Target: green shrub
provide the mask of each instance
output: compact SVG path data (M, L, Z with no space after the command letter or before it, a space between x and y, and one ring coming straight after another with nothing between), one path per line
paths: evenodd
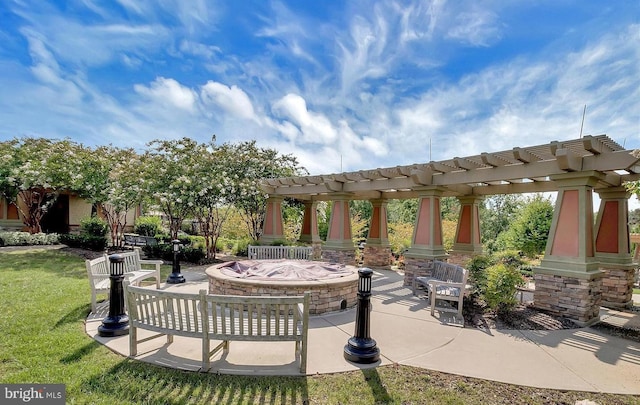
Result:
M466 267L469 271L470 279L469 281L472 286L472 293L479 295L483 295L486 289L487 280L486 269L496 263L492 257L484 255L479 255L474 257L466 264Z
M239 256L244 256L244 257L248 256L248 246L253 243L248 239L240 239L238 240L237 240L233 248L231 253L234 255Z
M198 264L204 259L206 255L204 251L199 248L189 247L185 247L182 251L181 261L183 260L191 263Z
M521 254L516 250L506 250L497 252L492 256L495 258L494 263L501 263L506 265L515 269L519 268L525 264Z
M38 245L50 245L59 243L59 235L54 233L50 234L42 233L31 234L27 232L0 232L0 240L2 240L0 246L15 246Z
M96 237L106 237L108 230L108 224L103 220L97 217L90 217L82 219L80 224L81 234Z
M230 252L233 248L235 244L234 240L222 237L220 237L216 242L216 251L223 252Z
M145 236L149 236L154 237L161 232L162 225L161 218L154 216L141 216L136 219L134 226L134 232L140 235Z
M151 245L143 246L142 249L146 256L152 258L158 258L168 262L173 262L173 248L172 244L164 243L166 244ZM188 246L181 247L180 255L178 256L179 260L197 264L200 263L205 256L205 252L201 249Z
M85 234L78 235L70 234L63 234L59 236L60 242L70 247L86 249L94 251L104 251L107 245L107 238L103 236L93 236Z
M515 296L518 286L524 285L524 280L521 275L516 269L501 263L488 267L486 272L487 276L487 281L485 293L483 298L489 307L499 313L508 311L517 305L517 300Z

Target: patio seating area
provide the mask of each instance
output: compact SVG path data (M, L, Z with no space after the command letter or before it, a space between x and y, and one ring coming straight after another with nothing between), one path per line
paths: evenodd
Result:
M371 321L371 337L376 340L381 353L381 361L370 365L350 363L344 359L343 350L355 327L355 309L310 317L307 375L333 373L394 364L401 364L484 379L545 388L635 394L640 394L640 343L607 335L592 328L583 328L553 331L530 331L458 328L445 325L449 314L436 312L436 318L430 315L429 302L413 295L412 289L403 285L402 275L391 270L376 270L374 274ZM300 375L291 342L234 342L235 350L212 357L210 373L260 375ZM166 367L195 371L201 369L201 343L199 339L176 336L172 344L159 338L139 344L135 359ZM122 356L129 356L129 336L110 338L98 337L97 329L108 312L108 303L99 303L97 312L90 314L86 323L86 333ZM183 273L188 282L176 285L164 285L160 288L179 292L196 292L206 287L206 277L203 269L185 269ZM602 309L601 317L614 323L640 326L640 315ZM145 331L139 331L139 338L144 338Z

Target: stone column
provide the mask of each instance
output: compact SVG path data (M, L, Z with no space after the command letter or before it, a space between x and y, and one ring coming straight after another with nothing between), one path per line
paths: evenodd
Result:
M624 187L614 187L598 191L601 201L595 228L595 255L600 264L600 268L604 273L602 284L602 305L608 307L617 309L630 308L634 305L632 299L635 269L632 260L630 245L628 222L628 200L631 195Z
M388 239L387 216L387 201L382 199L371 200L372 208L372 215L369 227L369 231L364 252L364 261L363 265L367 267L390 268L391 262L391 247Z
M419 190L420 194L417 217L412 238L412 244L405 254L405 268L404 285L412 286L414 277L427 275L431 274L433 261L437 259L442 260L446 260L447 255L443 246L440 200L445 189L433 186L428 186Z
M301 232L299 240L301 242L310 244L313 248L313 259L321 259L322 243L318 230L317 211L318 201L304 201L304 214Z
M551 180L555 181L559 187L558 194L545 254L540 266L534 269L535 288L534 299L535 306L555 314L565 316L582 325L589 325L598 322L603 272L599 271L599 266L594 254L593 219L593 187L603 176L597 172L589 172L575 172L551 176Z
M283 226L282 211L281 206L284 199L279 196L274 197L268 197L266 204L266 211L262 229L262 233L259 240L263 245L269 245L276 241L285 239L284 235Z
M483 253L483 247L481 241L479 208L482 198L475 196L467 196L459 198L460 204L460 211L453 248L449 255L449 262L464 266L472 258Z
M331 214L326 242L322 252L322 258L327 261L351 265L355 265L355 249L352 238L349 202L350 194L334 194L333 198Z

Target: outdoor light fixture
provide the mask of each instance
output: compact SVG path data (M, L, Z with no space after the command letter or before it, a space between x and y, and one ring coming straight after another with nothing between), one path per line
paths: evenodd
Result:
M123 284L124 276L124 257L116 254L109 256L110 270L109 313L104 319L98 329L99 336L106 337L112 337L124 335L129 333L129 319L125 312Z
M344 348L344 358L351 362L368 364L379 361L380 357L380 351L375 340L370 337L370 317L371 307L370 300L372 288L372 279L373 271L368 268L361 268L358 272L359 276L358 289L358 298L355 331L354 336L350 338Z
M176 239L171 241L173 248L173 257L172 272L167 279L167 284L176 284L183 283L186 281L183 275L181 274L179 258L181 247L180 241Z

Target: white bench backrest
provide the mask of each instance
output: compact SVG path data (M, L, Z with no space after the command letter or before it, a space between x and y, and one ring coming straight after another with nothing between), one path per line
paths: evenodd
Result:
M313 252L312 247L296 246L248 246L248 258L254 260L276 260L281 259L304 260L311 260Z
M140 257L139 250L135 249L129 252L117 253L124 258L124 273L140 270L141 268ZM105 254L104 257L108 265L110 262L108 258L110 256Z
M206 295L207 309L210 315L208 325L209 337L213 339L217 336L232 335L251 339L251 337L264 337L264 340L269 340L269 336L282 340L287 337L291 340L300 340L304 321L304 306L308 296L277 296L270 297L262 296L258 297L215 295Z
M108 265L108 261L105 256L86 261L86 266L89 273L90 279L93 279L95 283L100 281L104 279L108 279L110 274L110 270Z
M438 280L445 281L450 281L458 283L466 282L466 274L467 270L459 266L452 264L440 261L434 261L434 267L432 277Z
M135 325L142 324L152 330L168 330L179 331L183 335L202 336L204 321L206 315L204 297L207 291L203 290L196 294L171 292L127 285L126 288L130 322Z

